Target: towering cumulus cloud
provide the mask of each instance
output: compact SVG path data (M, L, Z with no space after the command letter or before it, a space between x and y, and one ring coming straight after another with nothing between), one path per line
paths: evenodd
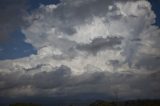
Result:
M120 98L160 98L160 87L159 83L160 79L160 47L158 42L160 41L160 29L154 25L156 16L152 10L149 2L144 0L87 0L63 0L58 4L42 5L27 16L24 17L24 21L27 23L25 27L22 27L22 31L26 38L26 42L32 44L38 51L36 55L31 55L31 56L18 59L0 61L0 96L14 96L19 97L27 95L30 96L35 96L39 95L43 96L58 97L90 94L97 96L105 96L114 98L117 91ZM95 95L100 94L102 95Z

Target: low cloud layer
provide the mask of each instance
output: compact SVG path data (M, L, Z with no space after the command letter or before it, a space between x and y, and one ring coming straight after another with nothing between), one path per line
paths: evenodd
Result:
M69 67L65 66L61 66L59 67L53 68L52 71L46 72L45 71L37 73L33 75L23 74L23 72L21 71L5 74L7 73L3 73L0 75L3 82L2 84L1 82L1 95L20 96L26 96L24 95L31 96L38 95L43 97L44 96L55 97L68 96L79 95L87 93L96 94L94 93L104 94L104 96L109 96L112 97L108 99L113 99L118 95L122 99L141 98L145 98L149 95L151 96L148 98L158 98L159 92L159 87L160 89L159 82L156 80L160 80L159 77L159 73L156 73L140 75L136 73L123 72L119 73L101 72L86 72L80 75L74 76L72 75L72 71Z
M23 17L27 26L23 26L22 31L26 38L26 42L32 44L37 49L37 53L30 56L18 59L0 61L0 96L16 96L16 97L28 95L29 96L35 96L39 95L44 96L66 96L79 95L87 93L95 94L97 93L107 95L114 98L117 91L120 98L159 98L160 93L159 89L160 89L159 83L160 79L159 73L160 65L160 48L158 44L160 37L160 29L154 25L156 15L152 12L150 2L143 0L127 0L124 2L120 0L114 2L111 0L86 0L82 1L68 0L63 0L58 4L42 5L27 16Z

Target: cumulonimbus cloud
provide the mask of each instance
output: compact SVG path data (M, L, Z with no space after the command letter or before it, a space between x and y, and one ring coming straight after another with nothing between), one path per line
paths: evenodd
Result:
M151 6L148 1L142 0L131 1L129 0L124 2L120 0L114 2L110 0L87 0L83 1L65 0L56 5L52 4L48 5L42 5L36 10L24 18L27 24L22 30L26 37L26 41L34 46L38 51L36 55L33 55L19 59L0 61L3 66L1 70L1 79L2 85L0 82L1 89L9 88L0 94L4 96L5 94L14 95L18 88L20 91L19 95L25 95L25 93L32 95L37 95L42 93L56 95L63 91L65 95L67 91L71 93L67 95L86 93L87 92L96 93L101 93L103 92L109 95L114 95L114 90L118 89L120 93L118 96L136 98L141 97L145 98L147 94L153 97L157 97L160 86L158 85L159 77L152 77L155 73L159 73L159 59L160 55L159 53L160 49L158 45L158 42L160 31L158 27L154 25L155 19L155 15L151 8ZM6 80L7 76L15 76L19 78L15 80L11 77ZM147 89L148 83L151 85ZM24 83L18 81L20 80L24 81ZM26 86L25 90L21 89ZM13 74L17 72L18 74ZM11 85L13 86L6 86Z

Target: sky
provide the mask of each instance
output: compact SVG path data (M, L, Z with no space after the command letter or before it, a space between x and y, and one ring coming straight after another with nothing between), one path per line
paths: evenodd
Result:
M118 96L119 100L130 99L160 99L160 48L159 44L160 38L160 0L75 0L0 0L0 103L3 103L8 100L14 101L19 100L24 100L41 101L42 97L44 102L49 101L48 97L55 100L83 100L102 99L113 100Z

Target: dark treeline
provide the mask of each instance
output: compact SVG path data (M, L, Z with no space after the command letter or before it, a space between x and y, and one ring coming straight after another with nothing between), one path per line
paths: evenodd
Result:
M15 103L13 104L8 105L11 106L41 106L43 105L31 103Z
M115 102L111 102L100 100L98 100L94 102L89 104L88 106L160 106L160 100L133 100L125 101ZM8 105L10 106L42 106L44 105L29 103L15 103L13 104ZM78 106L75 104L71 104L73 105L63 105L66 106Z
M110 102L99 100L97 101L96 101L90 104L89 106L160 106L160 100L132 100L126 101L114 102Z

